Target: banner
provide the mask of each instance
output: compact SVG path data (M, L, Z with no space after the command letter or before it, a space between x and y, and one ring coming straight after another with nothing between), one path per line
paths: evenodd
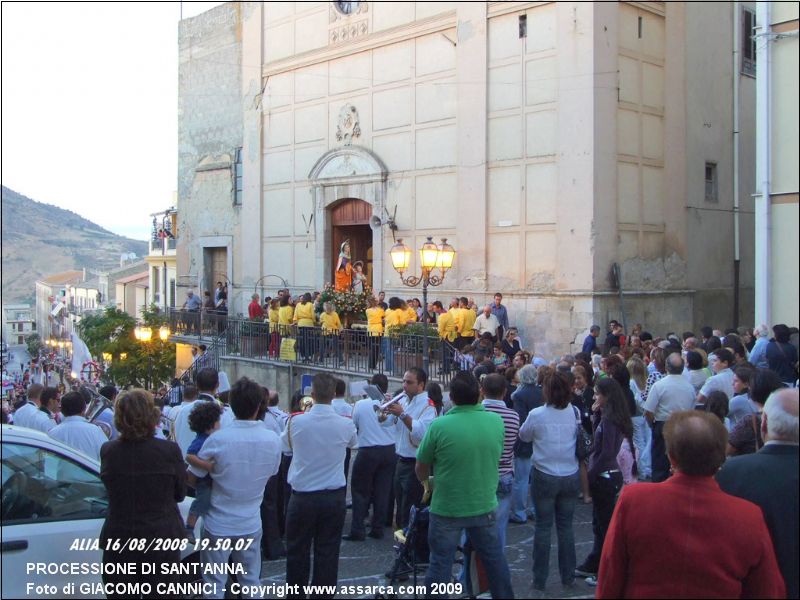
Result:
M84 363L92 361L92 357L87 346L79 336L74 331L71 335L72 347L72 356L71 371L79 377L84 364Z

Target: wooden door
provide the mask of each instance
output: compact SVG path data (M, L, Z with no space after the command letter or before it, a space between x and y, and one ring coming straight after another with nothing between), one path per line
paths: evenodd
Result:
M346 240L350 241L352 262L361 261L364 265L364 273L367 277L367 282L371 287L372 261L372 231L369 224L372 213L372 208L368 203L357 199L346 199L330 209L331 213L332 231L332 259L330 277L329 281L332 282L342 243Z

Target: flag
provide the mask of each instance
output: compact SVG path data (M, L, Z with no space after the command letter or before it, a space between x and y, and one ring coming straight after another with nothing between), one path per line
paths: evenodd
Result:
M80 377L84 362L85 363L92 360L90 352L84 341L79 337L77 333L73 332L71 335L72 345L72 359L71 372L77 374L78 379Z

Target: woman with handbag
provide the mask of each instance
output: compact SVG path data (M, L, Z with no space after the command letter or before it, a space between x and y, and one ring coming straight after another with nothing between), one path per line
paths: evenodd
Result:
M553 372L543 380L543 397L545 405L531 410L519 432L520 441L533 443L533 480L531 492L536 514L533 555L533 586L538 594L544 591L549 570L550 545L553 520L557 522L559 572L562 585L567 589L574 581L574 571L576 562L575 543L572 523L580 485L579 479L578 435L581 430L579 412L577 418L571 402L573 395L569 380L563 373Z
M593 410L594 414L594 438L588 473L593 502L593 517L592 522L594 537L593 548L581 565L575 571L575 575L588 577L587 583L595 585L604 541L611 519L618 494L623 484L623 475L617 458L624 439L632 446L633 426L627 399L618 381L611 376L596 381Z

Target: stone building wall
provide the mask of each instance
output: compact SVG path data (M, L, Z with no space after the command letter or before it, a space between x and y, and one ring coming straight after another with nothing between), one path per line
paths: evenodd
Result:
M395 216L399 236L415 251L428 236L446 237L459 253L454 267L430 296L445 301L455 295L473 296L480 304L502 290L513 320L544 355L568 351L592 324L622 317L617 288L610 275L613 264L620 268L627 321L641 322L653 332L732 324L732 73L730 57L734 17L730 4L660 3L361 2L352 16L339 14L331 3L243 3L182 29L182 95L190 91L191 56L241 52L239 80L212 60L196 82L214 88L224 76L233 113L223 116L217 105L203 119L201 99L183 101L181 193L210 211L181 227L182 234L229 248L233 277L243 291L268 274L279 275L297 292L318 289L327 281L333 252L328 214L339 199L358 198L370 203L375 217ZM752 318L752 212L753 86L742 82L740 174L742 272L740 314L745 324ZM420 290L405 289L387 261L394 236L386 227L373 233L375 287L403 297L421 296ZM245 193L241 210L224 205L224 154L240 139L245 163ZM719 203L705 205L703 171L706 160L718 164ZM181 273L196 272L201 254L179 258ZM349 147L329 171L323 168L334 152ZM262 284L269 294L282 285L273 277ZM230 304L243 312L247 299L243 292ZM194 169L207 155L213 166L198 174ZM192 209L181 201L182 219ZM408 272L417 273L417 252Z

